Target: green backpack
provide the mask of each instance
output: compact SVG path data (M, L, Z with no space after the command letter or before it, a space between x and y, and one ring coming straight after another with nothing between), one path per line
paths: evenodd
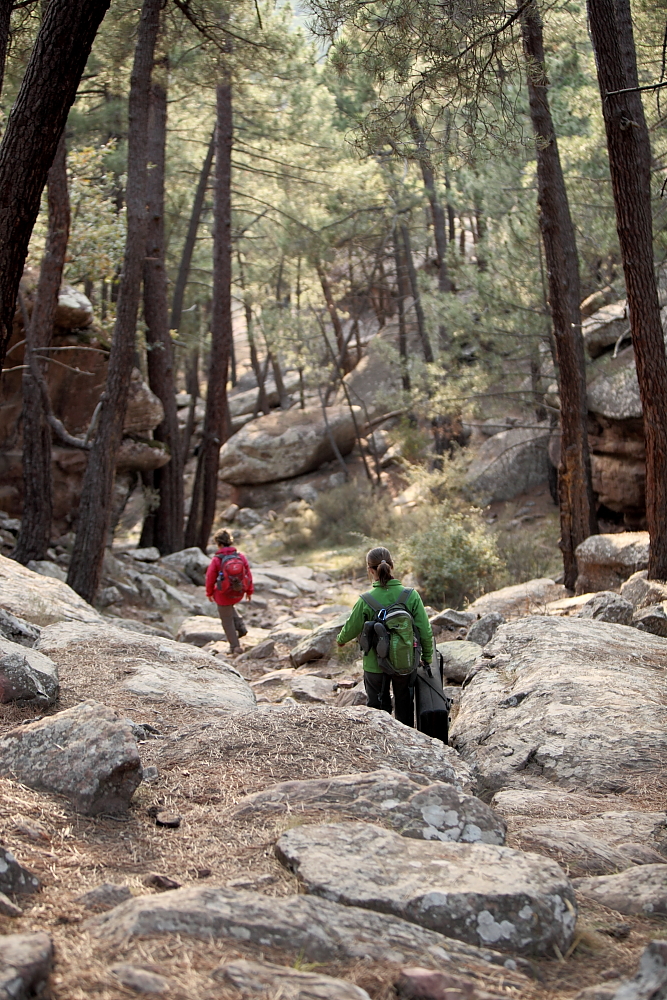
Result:
M411 589L403 589L396 602L388 607L383 607L370 592L363 594L362 598L374 613L373 619L365 623L359 638L359 645L364 653L368 653L371 649L375 649L378 663L383 672L391 676L404 676L413 673L418 667L421 657L421 647L413 616L407 608L407 602L413 592Z

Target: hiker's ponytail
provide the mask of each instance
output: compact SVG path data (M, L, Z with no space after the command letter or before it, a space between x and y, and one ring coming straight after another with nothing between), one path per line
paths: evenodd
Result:
M378 581L383 588L392 579L393 561L390 552L385 547L376 547L368 552L366 559L368 568L376 571L378 575Z

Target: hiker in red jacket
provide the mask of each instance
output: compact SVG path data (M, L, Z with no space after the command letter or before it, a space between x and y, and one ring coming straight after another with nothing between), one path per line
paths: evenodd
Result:
M243 652L239 639L247 634L247 629L241 616L235 610L235 606L245 597L250 601L254 588L248 559L233 546L233 537L229 531L222 529L215 532L214 539L218 549L208 568L206 576L206 593L209 601L216 603L226 637L230 644L230 652L233 657Z

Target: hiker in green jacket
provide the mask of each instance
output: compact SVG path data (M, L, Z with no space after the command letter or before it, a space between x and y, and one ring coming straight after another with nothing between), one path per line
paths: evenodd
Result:
M393 688L396 719L410 727L414 727L414 719L412 675L390 676L379 666L375 648L363 656L364 680L368 706L391 713L390 681ZM397 602L404 589L403 584L392 576L393 562L390 552L385 547L375 547L368 552L366 561L369 578L372 582L372 597L383 607L389 607ZM421 641L422 659L425 663L430 663L433 655L433 639L431 627L421 598L416 590L411 590L405 605L412 616ZM337 644L341 646L360 636L365 623L374 619L376 613L361 596L354 606L350 615L337 637Z

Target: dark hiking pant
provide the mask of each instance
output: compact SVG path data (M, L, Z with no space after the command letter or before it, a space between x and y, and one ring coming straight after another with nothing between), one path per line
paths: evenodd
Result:
M236 611L234 605L217 605L220 618L226 637L230 644L230 649L233 650L240 646L238 632L244 632L244 625L242 617Z
M403 677L392 677L383 673L373 673L364 671L364 684L367 696L367 706L391 713L392 707L390 690L393 686L395 716L397 720L410 727L414 727L413 689L410 685L410 674Z

